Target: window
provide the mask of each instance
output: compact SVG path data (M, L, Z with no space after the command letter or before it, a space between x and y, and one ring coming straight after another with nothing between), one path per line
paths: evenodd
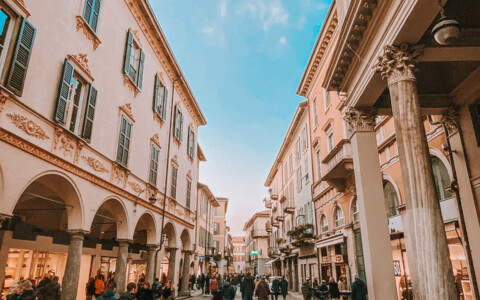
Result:
M300 192L302 188L302 173L301 168L300 166L297 170L297 188L298 192Z
M330 93L325 89L323 90L324 100L324 104L325 112L330 106Z
M217 252L219 249L219 242L217 241L213 241L213 247Z
M292 207L296 206L295 205L294 192L294 182L292 181L290 182L290 186L289 190L290 194L289 200Z
M218 207L214 207L213 211L213 215L216 216L218 216Z
M220 234L219 225L219 223L215 222L214 225L214 234L216 235Z
M355 199L354 201L352 211L353 209L353 219L354 223L360 222L359 221L359 214L357 200Z
M328 230L328 221L325 215L324 214L321 218L321 224L322 232L328 232L329 228Z
M316 152L317 171L318 177L319 178L321 178L322 174L322 167L321 154L319 148Z
M305 180L306 184L308 183L309 179L308 165L308 161L306 157L304 161L305 175Z
M0 57L3 57L4 51L7 45L7 35L11 18L5 11L0 9Z
M293 174L293 159L292 152L289 157L289 174Z
M156 73L155 80L154 93L153 108L154 112L164 121L166 120L167 107L168 91L164 85L161 81L160 76Z
M206 197L202 193L201 209L201 213L202 215L206 215L207 214L208 206L208 201Z
M387 216L388 218L393 217L399 214L397 207L399 205L399 201L397 193L392 183L388 181L384 181L384 197L386 202Z
M337 206L335 209L335 226L336 228L341 226L345 224L344 212L343 211L341 208L342 207Z
M327 133L327 152L329 153L333 150L334 146L334 142L333 131L332 129L331 131Z
M314 119L314 125L316 126L318 123L318 114L317 109L316 98L314 98L313 103L313 107L312 107Z
M95 33L97 31L97 27L100 8L101 2L101 0L86 0L83 15L83 17L86 22L91 28Z
M189 127L188 130L187 150L187 153L193 160L195 156L195 132L194 134L193 128Z
M177 104L176 106L175 104L174 111L174 128L173 133L175 138L180 142L184 141L183 140L183 115L179 109Z
M140 90L142 89L143 73L144 63L145 59L145 55L141 48L139 47L137 42L135 41L133 33L129 29L127 36L127 42L125 54L124 67L124 72L136 86Z
M286 185L288 180L288 168L287 163L284 163L283 166L283 185Z
M155 146L152 146L151 151L151 161L150 166L149 183L156 187L157 177L158 161L159 151Z
M36 31L35 27L25 19L22 19L14 50L6 83L6 87L13 93L18 96L22 95L25 80L35 37ZM0 21L2 26L1 45L1 57L3 62L6 56L7 51L6 50L9 39L7 35L9 31L8 28L10 17L2 9L1 12Z
M301 157L300 139L301 138L297 138L295 151L296 159L297 164L300 161Z
M306 151L308 146L308 139L307 130L306 126L305 126L302 131L302 151Z
M450 187L450 178L447 169L443 163L438 157L432 156L432 165L435 187L437 192L438 200L440 201L448 199L452 197L452 193L446 189Z
M117 153L117 162L125 166L127 165L129 150L130 141L131 129L132 124L123 116L121 118L120 133L118 146Z
M192 182L191 180L187 178L187 187L186 202L186 206L189 210L191 207L191 188Z
M174 164L172 163L172 171L171 176L172 176L171 180L171 184L170 195L172 199L176 200L177 179L178 167Z

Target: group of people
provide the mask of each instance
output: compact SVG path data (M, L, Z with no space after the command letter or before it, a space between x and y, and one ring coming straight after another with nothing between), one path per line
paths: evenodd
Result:
M61 288L59 282L59 277L50 274L50 275L47 274L35 287L34 283L30 280L21 280L11 286L9 295L5 298L8 300L36 300L34 299L43 300L60 300L61 292Z
M305 300L310 300L314 298L321 300L331 299L333 300L337 300L341 299L341 295L340 291L346 290L346 284L344 278L339 278L338 284L333 277L330 276L328 286L324 279L319 286L317 279L314 279L313 285L307 277L302 287L302 293ZM365 283L357 275L354 282L351 287L352 300L367 300L367 287Z

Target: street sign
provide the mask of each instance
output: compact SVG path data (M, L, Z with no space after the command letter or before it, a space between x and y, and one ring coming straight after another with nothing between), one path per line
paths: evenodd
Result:
M251 253L251 255L256 256L258 255L258 251L256 250L252 250Z

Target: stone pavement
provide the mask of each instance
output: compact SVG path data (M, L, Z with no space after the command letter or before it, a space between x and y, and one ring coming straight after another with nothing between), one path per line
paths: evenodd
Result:
M191 292L191 296L182 296L184 297L177 296L177 300L189 299L190 300L204 300L211 299L211 295L203 295L202 296L201 291L194 290ZM303 299L303 297L300 293L294 292L289 292L286 298L286 300L292 300ZM235 300L241 300L241 295L239 290L237 290ZM279 295L278 300L283 300L283 296ZM255 296L253 300L256 300Z

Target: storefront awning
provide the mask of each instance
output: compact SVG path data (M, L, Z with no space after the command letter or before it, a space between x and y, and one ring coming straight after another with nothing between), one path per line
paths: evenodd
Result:
M338 235L331 236L320 240L316 242L316 247L319 248L325 247L342 243L344 243L345 239L345 236L342 234L336 234Z
M272 260L266 262L265 265L270 265L274 262L280 259L278 258L276 258Z

